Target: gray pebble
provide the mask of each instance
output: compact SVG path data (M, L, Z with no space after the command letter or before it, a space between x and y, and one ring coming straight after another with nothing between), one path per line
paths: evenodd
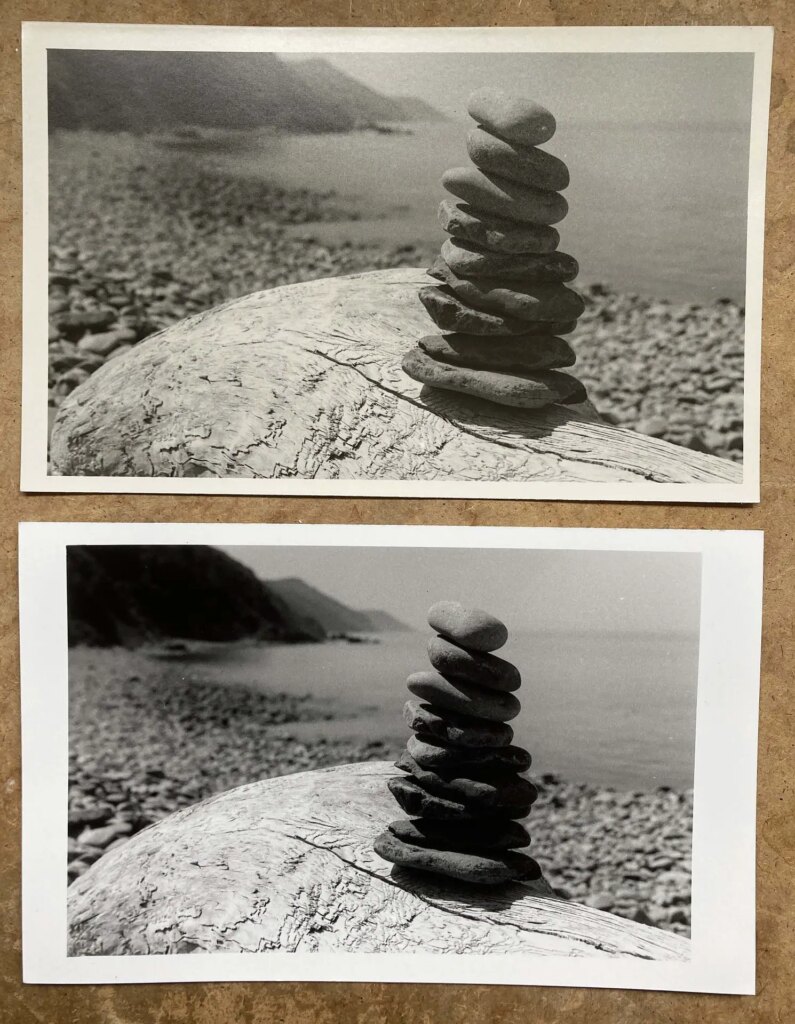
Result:
M547 141L555 134L556 122L550 111L525 97L508 93L495 87L483 87L472 93L469 98L467 108L469 115L485 128L502 138L530 146L535 146Z

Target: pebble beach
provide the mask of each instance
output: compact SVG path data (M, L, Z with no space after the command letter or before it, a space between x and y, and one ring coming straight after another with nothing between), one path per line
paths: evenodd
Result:
M293 772L358 761L396 759L402 745L381 740L300 739L290 734L290 724L333 719L335 711L325 703L277 692L253 692L242 687L213 683L192 674L189 662L158 660L139 650L77 647L70 650L69 801L68 880L76 879L104 854L150 824L187 805L238 785ZM686 935L690 932L692 791L657 790L624 792L549 775L536 776L530 768L530 776L540 792L527 823L532 840L530 850L550 884L564 896L604 910Z
M140 341L185 317L237 296L279 285L372 269L429 265L434 254L421 244L380 245L346 239L346 228L360 217L348 199L331 189L321 192L230 174L213 166L211 156L170 150L150 138L72 132L53 135L50 151L49 405L53 413L64 398L107 360L118 358ZM566 337L577 355L577 374L605 420L688 447L738 461L742 459L742 414L744 309L726 298L710 305L678 304L661 299L619 293L599 283L579 288L586 305L575 332ZM313 237L313 225L334 226L333 241Z

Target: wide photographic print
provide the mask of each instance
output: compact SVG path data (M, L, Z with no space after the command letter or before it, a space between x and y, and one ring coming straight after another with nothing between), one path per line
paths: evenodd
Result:
M26 974L37 981L128 981L305 978L478 981L737 991L752 983L755 738L761 544L759 535L678 531L26 524L22 532L22 585ZM728 906L724 891L740 871L752 881Z
M762 238L771 38L769 29L251 30L40 24L25 26L26 299L23 487L33 490L68 490L739 501L757 501Z

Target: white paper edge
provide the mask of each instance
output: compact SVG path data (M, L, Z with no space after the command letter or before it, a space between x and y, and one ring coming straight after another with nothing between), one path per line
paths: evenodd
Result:
M746 531L629 530L463 527L261 525L25 523L20 526L20 617L22 684L23 816L23 978L27 983L99 983L244 980L379 981L567 985L753 994L755 982L755 814L758 696L762 597L762 533ZM194 954L190 956L66 957L67 689L65 545L149 543L235 545L272 544L289 545L476 547L697 552L702 556L702 612L696 735L693 859L692 960L683 964L596 957L477 956L462 954Z
M755 27L420 28L254 28L25 22L22 27L23 137L23 373L20 489L42 492L316 495L408 497L753 503L760 499L760 393L765 181L773 35L772 27ZM465 481L333 480L288 479L48 476L47 472L47 349L40 340L47 336L48 146L47 142L46 47L93 49L114 48L297 52L325 51L454 52L754 52L754 67L748 197L744 382L744 457L742 482L735 484L637 482L620 484L547 482L493 483Z

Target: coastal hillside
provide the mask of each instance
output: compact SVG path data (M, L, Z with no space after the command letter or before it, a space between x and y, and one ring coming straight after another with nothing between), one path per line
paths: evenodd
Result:
M340 70L324 58L311 58L290 65L310 90L319 96L331 97L349 114L353 115L359 125L373 125L382 123L418 120L438 121L446 118L424 101L416 97L385 96Z
M386 632L406 632L410 631L410 627L405 624L386 612L378 609L366 609L361 612L366 616L370 623L372 631L381 633Z
M267 581L267 586L280 597L295 615L307 618L318 623L328 634L351 633L370 633L407 629L404 625L385 612L378 610L361 611L353 609L325 594L298 578L291 577Z
M61 129L143 133L189 128L222 129L250 129L275 128L296 132L342 132L383 122L442 117L422 101L409 97L390 98L377 93L318 58L289 64L270 53L251 53L49 50L48 55L48 102L50 131Z
M325 630L307 617L296 613L248 569L230 557L211 547L199 545L119 546L72 546L67 549L68 628L70 645L121 646L132 647L166 638L230 641L248 638L294 642L322 640Z

